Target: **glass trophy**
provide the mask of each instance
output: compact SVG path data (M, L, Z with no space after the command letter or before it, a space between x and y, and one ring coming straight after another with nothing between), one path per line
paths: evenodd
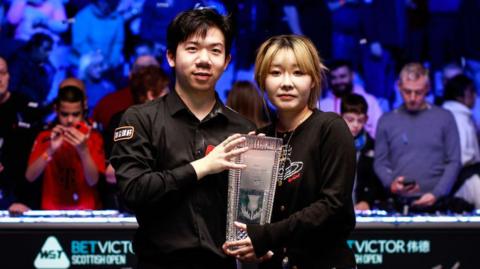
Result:
M282 151L282 139L279 138L245 135L246 141L239 146L247 146L249 150L234 159L236 163L246 164L246 168L242 169L229 169L229 175L228 198L227 225L226 241L236 241L244 238L247 236L234 226L235 221L247 224L262 224L269 223L271 217L280 159Z

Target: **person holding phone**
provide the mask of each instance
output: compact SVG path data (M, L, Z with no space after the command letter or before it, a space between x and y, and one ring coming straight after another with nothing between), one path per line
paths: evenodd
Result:
M402 106L382 116L379 121L376 138L374 168L376 173L384 185L396 198L397 209L402 209L404 205L413 206L416 210L423 211L435 210L442 198L448 197L460 169L461 165L459 136L453 115L448 111L427 102L426 97L430 87L428 71L421 63L409 63L404 66L399 75L398 86L404 102Z
M36 138L29 160L25 176L28 181L32 182L43 176L41 208L45 210L100 209L101 205L96 186L100 176L105 170L105 160L103 146L103 140L100 134L88 126L84 118L84 109L85 97L82 90L73 86L67 86L60 89L55 104L55 109L57 117L53 128L42 132Z

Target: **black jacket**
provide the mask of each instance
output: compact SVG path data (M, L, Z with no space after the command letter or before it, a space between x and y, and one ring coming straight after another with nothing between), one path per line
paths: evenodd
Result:
M357 164L356 180L355 193L356 199L356 203L363 201L367 202L371 209L374 204L380 204L387 199L387 193L384 188L382 183L375 173L373 168L374 158L374 140L365 132L366 138L366 142L358 154L359 154Z
M355 225L355 218L352 199L352 193L356 161L353 139L347 126L343 119L334 113L326 113L315 110L313 114L290 134L284 135L284 141L287 145L289 152L285 165L283 175L276 190L271 224L261 225L249 225L247 230L253 244L257 256L261 256L269 250L273 250L275 254L273 260L263 265L266 268L281 268L279 264L284 256L288 256L291 267L295 265L299 268L312 268L355 267L355 261L353 253L349 248L346 241ZM275 126L268 126L263 132L270 136L276 136Z

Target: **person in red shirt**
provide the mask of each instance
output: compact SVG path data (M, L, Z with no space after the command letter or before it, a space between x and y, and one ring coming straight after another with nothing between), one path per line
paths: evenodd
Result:
M48 210L91 209L100 209L101 205L96 186L100 176L105 173L105 161L102 136L88 125L84 119L84 110L85 96L82 90L73 86L68 86L60 89L55 105L57 117L54 127L39 134L36 139L30 156L27 170L25 175L28 181L32 182L43 177L41 209Z
M130 87L126 87L122 89L112 93L108 94L101 99L96 106L93 111L92 117L94 121L100 124L103 128L107 128L110 124L110 119L116 114L125 111L129 107L135 104L134 98ZM142 55L137 58L134 63L131 71L129 77L130 78L139 70L145 67L151 66L155 66L159 67L160 65L154 57L150 55Z

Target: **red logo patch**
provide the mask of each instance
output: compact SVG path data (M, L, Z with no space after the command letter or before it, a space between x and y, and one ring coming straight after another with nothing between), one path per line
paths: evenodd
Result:
M205 152L205 156L209 154L209 153L216 147L212 145L208 145Z

